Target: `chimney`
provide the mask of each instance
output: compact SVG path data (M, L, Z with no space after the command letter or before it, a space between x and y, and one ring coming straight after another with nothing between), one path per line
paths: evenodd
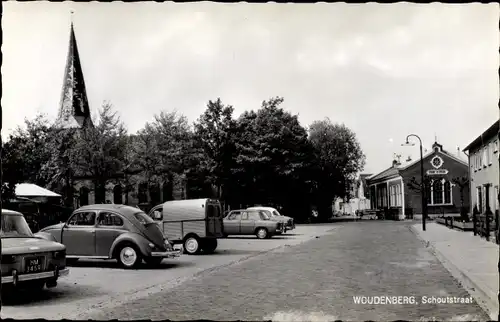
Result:
M394 158L392 164L393 167L396 167L402 164L401 163L400 161L401 155L394 153Z

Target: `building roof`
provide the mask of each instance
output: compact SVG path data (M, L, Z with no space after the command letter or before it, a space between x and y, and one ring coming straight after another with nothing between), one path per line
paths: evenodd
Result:
M390 178L396 176L401 172L420 162L420 158L411 161L403 164L395 164L379 173L374 175L367 178L367 180L372 181L381 180L386 178ZM468 162L453 154L446 151L442 149L442 145L436 142L434 142L431 150L422 156L424 160L435 153L440 153L468 167Z
M439 152L456 161L468 166L468 162L453 154L448 152L448 151L442 149L442 146L435 142L433 145L432 149L424 155L423 154L423 159L425 159L434 153L436 147L439 147L438 153ZM399 169L404 170L412 166L420 161L420 158L416 158L418 159L413 160L410 162L403 164Z
M17 184L15 188L15 196L30 197L60 197L62 196L58 194L46 189L34 184L28 183L23 183L21 184Z
M85 126L92 126L92 122L83 73L80 60L73 24L71 23L69 46L65 69L58 117L55 124L56 128L81 128Z
M383 171L368 178L370 181L377 180L394 176L398 174L399 174L399 168L394 166L391 166L391 167Z
M374 174L369 173L371 174L360 174L360 179L363 180L364 180L372 176Z
M470 150L481 146L485 140L488 140L498 135L499 129L499 122L497 119L492 125L479 136L472 141L467 147L462 150L464 151L468 151Z

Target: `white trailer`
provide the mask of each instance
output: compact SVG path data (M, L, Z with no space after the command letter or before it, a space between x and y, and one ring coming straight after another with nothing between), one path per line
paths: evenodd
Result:
M219 201L215 199L203 198L205 199L197 199L169 201L155 207L148 214L159 224L168 240L176 245L182 245L185 253L190 254L198 254L202 251L210 253L214 252L217 247L217 238L222 238L224 230L223 225L223 218L221 205Z

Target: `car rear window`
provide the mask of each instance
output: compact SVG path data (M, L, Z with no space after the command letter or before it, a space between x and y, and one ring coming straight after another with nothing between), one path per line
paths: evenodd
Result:
M145 225L149 224L154 223L154 220L152 219L143 212L138 212L134 214L134 216L141 224Z
M210 218L217 218L221 217L222 213L219 205L215 205L209 204L207 206L207 216Z

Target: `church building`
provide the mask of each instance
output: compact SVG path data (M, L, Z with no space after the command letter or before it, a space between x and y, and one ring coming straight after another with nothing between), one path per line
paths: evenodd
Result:
M58 116L54 125L55 129L66 130L73 129L77 131L82 128L94 126L91 116L91 110L88 101L83 71L74 30L73 22L71 23L69 44ZM141 181L141 172L134 169L118 174L106 184L106 203L125 204L147 208L168 200L186 198L186 184L181 175L177 176L170 182L148 188L146 184ZM96 203L95 190L92 178L84 175L76 175L73 181L75 194L73 203L75 208L85 205ZM126 181L138 182L131 188L125 185ZM134 180L124 180L128 177ZM130 139L134 139L133 134Z
M443 214L459 214L461 207L469 208L469 187L467 182L468 174L468 163L457 154L453 154L444 150L442 145L436 142L432 146L432 150L423 156L424 180L427 184L426 192L428 213L431 218ZM422 214L422 202L419 187L421 180L420 158L403 164L398 160L394 160L389 168L371 176L367 180L367 184L370 190L370 209L379 210L384 212L387 218L399 220L413 218Z

